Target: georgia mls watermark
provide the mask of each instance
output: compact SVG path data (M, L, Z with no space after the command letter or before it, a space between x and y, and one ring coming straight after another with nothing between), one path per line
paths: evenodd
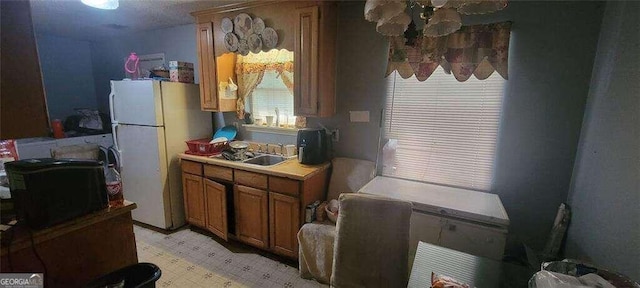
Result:
M42 273L0 273L0 288L43 288L44 281Z

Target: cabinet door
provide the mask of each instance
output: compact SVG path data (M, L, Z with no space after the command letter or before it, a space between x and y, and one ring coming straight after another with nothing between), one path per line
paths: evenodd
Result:
M236 231L238 239L253 246L264 249L268 248L268 214L267 191L262 190L239 185L234 185L234 199L236 223Z
M8 139L47 136L49 131L49 120L41 70L31 14L29 1L0 1L1 27L6 27L2 31L2 35L0 59L0 76L2 88L2 97L0 97L0 139Z
M213 31L212 22L202 23L197 25L197 45L199 66L200 80L201 109L207 111L214 111L218 109L217 92L216 83L217 83L215 59L213 41Z
M227 240L228 233L227 224L226 194L226 190L225 186L208 179L204 179L204 188L205 210L206 219L205 224L205 228L211 232L225 240Z
M203 186L203 178L198 176L185 173L182 173L183 189L183 194L184 198L186 219L188 223L205 228L205 206Z
M294 258L298 257L298 250L297 233L300 227L300 219L299 215L300 211L300 203L298 199L290 196L269 192L269 210L270 232L270 246L272 251L278 254Z
M294 114L301 116L315 116L318 111L318 55L319 11L317 6L297 9L295 25L294 61L295 65L294 78Z

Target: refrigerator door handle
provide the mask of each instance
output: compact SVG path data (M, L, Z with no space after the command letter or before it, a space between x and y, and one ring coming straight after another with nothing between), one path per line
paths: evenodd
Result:
M114 104L115 98L114 87L114 83L115 82L111 81L111 91L109 95L109 106L110 110L111 122L113 125L114 123L116 124L118 123L116 119L115 118L115 111Z
M117 123L112 123L112 131L114 146L116 152L117 150L117 154L120 155L122 151L119 149L118 140L118 128L119 124ZM122 160L119 156L116 164L121 168L123 164L122 161Z

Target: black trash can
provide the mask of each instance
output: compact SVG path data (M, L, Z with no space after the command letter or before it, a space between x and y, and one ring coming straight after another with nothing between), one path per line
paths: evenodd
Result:
M131 265L105 275L90 282L86 287L89 288L122 288L120 287L129 288L155 288L155 283L161 276L161 270L157 265L150 263L139 263L137 264Z

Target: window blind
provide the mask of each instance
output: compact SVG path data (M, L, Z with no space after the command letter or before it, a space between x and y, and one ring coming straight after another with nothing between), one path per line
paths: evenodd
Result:
M281 79L277 78L278 74L276 71L265 71L265 73L262 80L251 93L250 98L250 107L247 107L254 117L263 117L269 115L275 115L275 108L279 109L281 117L293 118L293 96L284 84ZM286 121L284 118L280 121Z
M385 138L390 139L383 149L383 175L487 191L491 189L498 130L501 113L505 80L496 73L484 80L477 80L474 76L464 82L459 82L440 67L429 78L421 83L413 76L405 80L395 72L387 77L387 93L384 132Z

